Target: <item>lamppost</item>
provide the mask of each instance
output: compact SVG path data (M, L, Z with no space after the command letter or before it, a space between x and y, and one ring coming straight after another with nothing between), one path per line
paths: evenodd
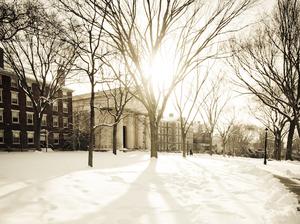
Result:
M264 165L267 165L267 133L268 129L266 127L265 132L265 143L264 158Z

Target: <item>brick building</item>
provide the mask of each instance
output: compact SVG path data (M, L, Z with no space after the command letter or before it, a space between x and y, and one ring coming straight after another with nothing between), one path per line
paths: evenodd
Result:
M158 132L159 138L159 151L176 152L182 151L181 146L182 141L181 136L180 122L172 116L174 115L170 113L169 118L161 120L159 127L159 134ZM187 135L187 151L190 151L193 147L193 128L191 127L188 132Z
M18 85L17 76L12 71L4 70L3 55L0 55L0 134L0 150L27 150L31 148L35 148L34 134L35 128L34 117L34 113L31 100ZM68 142L69 144L72 131L72 90L64 89L58 92L57 97L59 98L53 105L49 105L43 116L42 125L41 144L45 145L48 139L48 145L54 148L64 148ZM33 93L37 92L37 87L33 80L31 86Z

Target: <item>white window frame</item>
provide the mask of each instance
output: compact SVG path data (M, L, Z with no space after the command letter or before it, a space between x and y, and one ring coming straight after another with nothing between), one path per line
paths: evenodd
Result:
M0 130L0 144L4 144L4 130ZM1 139L2 137L2 141Z
M53 117L53 121L52 126L55 127L59 127L59 117L54 115ZM57 118L57 125L55 125L55 121Z
M26 121L27 125L34 125L34 113L32 112L26 112ZM32 116L32 121L30 124L28 121L29 115Z
M26 107L32 108L33 107L33 103L31 99L27 94L26 97Z
M16 110L12 110L11 115L12 123L15 124L19 124L20 122L20 111ZM16 113L18 114L18 120L16 123L16 120L15 122L13 118L15 117L13 116L15 112Z
M63 134L63 140L65 141L70 139L70 138L69 134Z
M47 114L43 114L42 117L41 125L43 126L47 126Z
M19 93L15 91L11 91L11 104L14 105L19 105ZM15 104L13 101L13 96L16 95L16 99L17 101Z
M11 87L16 88L18 88L18 81L16 77L11 77Z
M64 113L68 113L68 103L64 101L63 102L63 111Z
M27 131L27 144L29 145L33 145L34 143L34 131ZM29 137L29 134L32 135L32 139L32 142L29 142L29 140L30 139Z
M15 144L20 144L21 139L19 138L21 138L20 131L18 130L13 130L12 133L12 143ZM18 142L14 142L14 134L17 133L18 135L19 141Z
M58 101L57 100L53 102L52 106L52 110L58 112Z
M63 128L68 128L68 117L63 117ZM66 121L66 122L65 123L65 121Z
M59 133L53 133L53 144L55 145L59 145ZM57 139L57 143L56 141Z

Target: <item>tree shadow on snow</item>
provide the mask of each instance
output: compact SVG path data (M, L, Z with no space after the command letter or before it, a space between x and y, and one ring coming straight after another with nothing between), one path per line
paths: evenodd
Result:
M88 213L79 219L66 222L65 223L79 224L86 223L133 224L147 223L152 224L159 223L186 224L191 223L188 212L181 206L178 203L166 188L164 176L158 174L156 170L157 160L150 160L147 167L130 186L127 192L107 205L92 213Z

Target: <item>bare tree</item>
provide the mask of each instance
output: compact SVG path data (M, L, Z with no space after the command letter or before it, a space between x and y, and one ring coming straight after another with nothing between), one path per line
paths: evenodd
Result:
M41 6L38 2L29 0L22 2L16 0L12 1L2 1L0 5L0 41L10 40L15 34L24 29L31 26L38 19L40 15L38 15L40 10Z
M73 63L77 56L76 50L77 49L63 41L62 36L65 33L57 19L53 14L46 13L45 9L40 9L39 12L41 16L35 23L19 32L9 39L2 42L2 44L7 62L13 70L17 77L20 86L31 100L33 104L35 124L35 136L34 136L36 148L40 150L40 138L41 122L43 114L47 107L57 99L56 95L64 84L64 81L71 71ZM32 89L30 83L35 83L35 85Z
M113 119L111 124L113 131L112 139L113 147L113 152L116 156L117 152L117 127L120 121L126 117L125 108L127 104L133 97L129 92L128 87L131 86L131 81L127 74L122 74L120 69L117 70L113 69L112 71L113 75L107 82L103 83L103 93L106 98L106 103L103 105L99 105L98 109L102 112L103 110L109 114ZM111 69L115 67L110 66ZM109 126L108 124L104 126Z
M87 149L88 137L89 133L89 129L87 124L89 123L89 115L88 111L84 109L84 106L82 106L77 109L78 110L73 110L73 121L74 141L75 147L78 151L79 150Z
M230 97L225 95L221 87L224 85L225 81L224 77L220 75L216 78L216 79L211 81L210 86L211 90L208 96L204 102L201 110L200 113L206 129L210 136L210 141L209 146L210 154L212 154L213 146L212 148L213 141L212 143L213 136L219 121L220 117L223 112L225 107L229 101Z
M248 90L262 101L266 105L272 108L287 118L290 125L289 130L287 146L286 159L292 159L292 146L294 131L297 126L299 132L299 122L300 82L299 76L300 74L300 48L299 39L300 33L299 24L299 13L300 11L299 2L295 0L279 0L270 19L262 24L257 30L255 35L245 40L233 41L231 47L235 53L233 59L230 63L235 70L237 77ZM281 110L288 107L292 110Z
M222 154L225 155L227 150L226 147L230 138L234 133L234 126L236 122L236 117L234 112L231 114L233 115L228 118L230 119L222 119L224 120L220 125L220 121L219 124L217 126L217 130L221 138L222 144Z
M174 92L175 98L175 107L179 115L180 126L181 136L181 146L183 154L183 157L186 157L187 151L187 135L190 129L193 125L193 123L199 112L201 105L205 99L202 93L203 87L208 75L208 71L204 76L200 75L200 70L198 67L197 72L194 76L189 79L191 77L186 77L177 87Z
M277 111L279 110L275 110L265 105L260 102L257 106L256 110L252 112L255 117L273 134L275 139L274 142L274 147L273 156L276 160L280 160L281 159L281 155L282 143L283 138L287 133L285 129L288 119L284 116Z
M90 125L89 142L88 165L92 167L93 165L93 153L95 142L95 88L98 83L102 83L103 75L101 73L101 69L103 65L102 60L109 53L104 49L103 32L103 25L105 18L107 6L104 6L103 10L99 11L91 2L95 3L97 1L79 0L72 1L68 0L58 0L59 4L56 6L66 12L71 14L70 24L71 26L71 33L68 39L74 46L78 46L80 50L79 60L77 60L77 69L87 75L91 86L90 105ZM72 18L74 14L76 19Z
M227 143L229 147L228 149L230 154L234 156L236 156L247 155L248 151L247 151L249 148L254 138L254 133L255 127L256 126L239 123L241 124L236 124L232 126L232 133L229 137L228 139L228 143Z
M226 29L232 20L238 16L249 7L253 1L249 0L245 0L237 1L233 0L212 2L209 1L205 2L198 0L168 0L164 1L160 0L154 1L145 0L131 1L103 0L108 6L108 13L106 17L106 31L110 38L110 43L120 54L125 62L128 70L134 81L137 91L135 95L143 104L148 112L150 124L151 146L151 157L157 157L158 141L158 131L159 123L163 115L169 97L176 86L180 82L201 63L206 60L217 55L216 47L212 47L216 42L220 41L219 36L231 31ZM162 59L166 60L165 64L170 64L171 69L162 69ZM163 76L171 77L168 81L163 82ZM103 7L96 5L101 11ZM90 1L91 5L95 1ZM208 48L210 48L210 53L208 53Z

